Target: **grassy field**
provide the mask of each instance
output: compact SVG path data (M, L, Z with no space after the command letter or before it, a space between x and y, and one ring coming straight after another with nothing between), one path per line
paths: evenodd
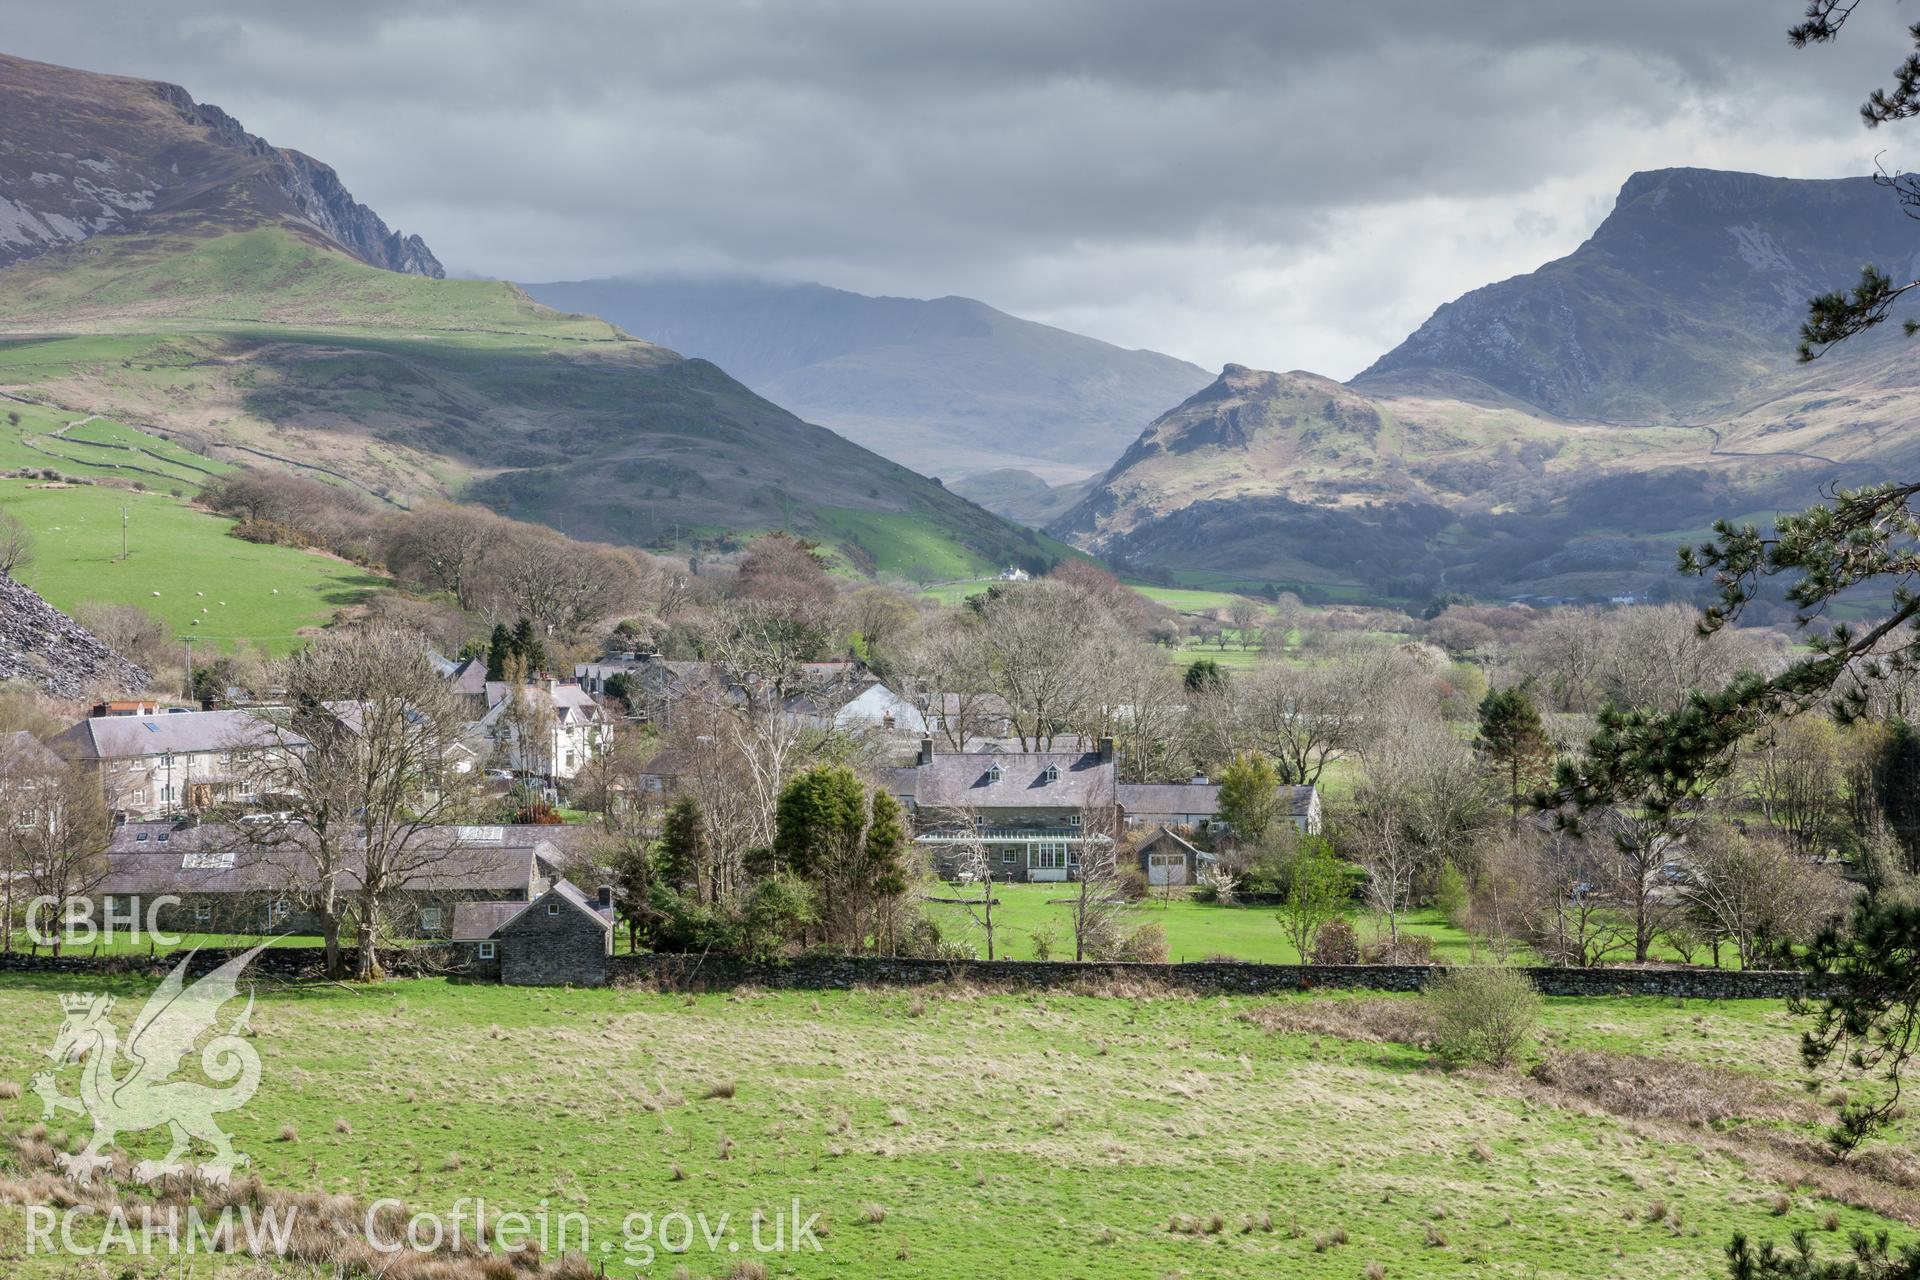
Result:
M47 406L6 403L0 421L0 469L36 468L52 469L69 476L116 478L144 484L155 489L193 494L209 478L233 468L193 452L161 437L109 419L75 414Z
M1170 897L1153 896L1125 908L1124 927L1131 930L1153 922L1166 932L1170 961L1196 961L1219 955L1250 962L1297 963L1300 957L1285 935L1273 908L1214 905L1196 902L1182 892ZM996 955L1012 959L1034 959L1033 933L1052 928L1052 958L1072 959L1071 884L1004 884L995 887ZM1474 952L1469 938L1435 911L1425 910L1402 917L1402 931L1434 938L1436 955L1452 963L1468 963ZM984 937L971 922L966 908L950 904L930 904L929 908L947 936L968 940L984 955ZM1364 943L1372 941L1382 924L1369 914L1352 920ZM946 886L941 896L980 896L978 886Z
M64 611L88 601L134 603L164 619L179 635L228 649L246 640L279 654L291 649L301 628L323 624L337 609L357 602L384 580L331 557L234 539L225 533L233 522L194 508L165 494L104 487L42 488L18 480L0 480L0 508L19 517L36 534L36 560L20 577ZM130 556L121 560L122 508L127 511Z
M1248 962L1292 964L1301 960L1272 907L1199 903L1183 890L1155 895L1126 907L1121 922L1128 931L1156 923L1165 931L1170 961L1200 961L1217 955ZM998 959L1036 959L1035 932L1051 937L1051 958L1072 959L1072 885L1015 883L995 886L995 948ZM1486 951L1436 909L1424 908L1401 915L1401 932L1433 939L1435 957L1448 964L1487 963ZM964 906L934 902L927 907L949 940L966 942L984 957L985 934ZM1385 919L1372 911L1354 911L1348 918L1365 946L1386 935ZM939 896L979 898L979 886L945 886ZM1676 962L1682 958L1662 942L1654 945L1654 960ZM1631 951L1612 957L1616 962L1631 959Z
M771 1276L1359 1277L1377 1265L1388 1276L1713 1277L1731 1230L1778 1239L1798 1227L1835 1253L1846 1231L1888 1226L1880 1216L1830 1199L1778 1148L1811 1134L1812 1116L1728 1117L1710 1131L1625 1115L1524 1076L1439 1071L1421 1048L1290 1027L1294 1018L1354 1017L1382 1001L983 994L974 990L678 996L619 991L562 992L411 981L368 988L261 989L250 1017L264 1072L257 1095L221 1120L269 1187L403 1198L414 1210L448 1213L461 1197L484 1197L490 1211L579 1213L610 1275L638 1273L621 1225L632 1212L728 1214L739 1225L758 1207L821 1214L820 1251L761 1257ZM1794 1077L1794 1020L1777 1004L1554 1000L1546 1006L1543 1047L1651 1054L1664 1072L1704 1063L1785 1085ZM26 1084L59 1026L65 981L10 976L0 983L0 1079ZM10 1277L182 1275L186 1273L25 1254L23 1209L0 1204L0 1256ZM737 1259L723 1244L684 1259L692 1276L726 1276ZM41 1116L32 1093L0 1104L0 1126L14 1131ZM146 985L108 981L123 1021L132 1018ZM256 1274L195 1259L193 1276ZM682 1258L656 1256L648 1274L668 1275ZM131 1142L134 1156L159 1154L151 1136Z

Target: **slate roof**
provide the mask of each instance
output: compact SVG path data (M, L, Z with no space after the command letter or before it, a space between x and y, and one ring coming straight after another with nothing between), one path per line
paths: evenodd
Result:
M1119 803L1128 814L1217 814L1220 788L1217 784L1201 783L1179 783L1175 784L1120 784L1118 788Z
M18 731L8 734L0 732L0 766L38 770L58 768L64 763L55 752L26 731Z
M277 746L304 747L308 741L290 729L274 725L252 711L218 710L139 716L88 717L56 736L49 745L71 758L86 760L131 760L168 753L199 753L229 751L237 748Z
M610 932L614 926L614 913L610 910L602 911L594 899L569 881L561 880L526 904L516 904L521 908L495 927L494 936L505 931L518 919L539 909L549 898L557 898L592 920L602 928Z
M1097 753L1059 752L998 753L970 752L934 756L929 764L882 770L884 780L893 794L910 797L920 809L1069 807L1073 808L1106 807L1116 801L1115 769L1112 760L1102 761ZM1050 782L1044 776L1050 767L1058 770L1058 777Z
M164 822L126 823L115 829L107 851L108 873L99 892L115 894L198 893L243 893L286 888L308 865L294 832L285 843L263 843L279 836L265 827L249 832L248 824L179 826ZM537 843L525 827L478 828L442 827L429 834L429 846L441 850L406 887L413 891L463 891L524 896L552 873L542 870ZM342 870L341 888L352 892L361 884L356 856L349 854ZM504 839L477 838L477 832L507 832Z
M1168 852L1165 848L1169 843L1199 863L1210 863L1219 861L1217 855L1201 849L1164 824L1150 837L1139 844L1136 853L1144 855L1157 849Z
M558 684L551 687L538 683L522 685L522 694L530 700L546 700L560 725L569 726L607 721L612 718L597 701L578 684ZM510 698L514 686L504 681L485 681L485 702L489 708L497 709Z
M484 940L493 937L499 927L516 916L529 905L525 901L463 901L455 904L452 925L451 940L456 942Z

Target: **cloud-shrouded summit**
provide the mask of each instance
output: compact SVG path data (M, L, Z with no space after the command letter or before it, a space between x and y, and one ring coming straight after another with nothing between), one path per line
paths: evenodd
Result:
M766 6L739 0L664 6L343 3L326 7L196 0L160 7L123 0L99 6L13 6L6 37L9 53L188 85L279 144L331 159L361 199L425 238L453 271L528 280L671 271L815 281L876 294L979 297L1016 314L1215 367L1230 360L1349 376L1404 337L1441 301L1569 251L1602 219L1624 174L1686 164L1822 178L1867 172L1881 140L1857 129L1851 108L1883 75L1904 14L1892 4L1860 12L1858 39L1796 56L1782 34L1801 6L1736 0L1572 6L1504 3L1337 5L954 2Z

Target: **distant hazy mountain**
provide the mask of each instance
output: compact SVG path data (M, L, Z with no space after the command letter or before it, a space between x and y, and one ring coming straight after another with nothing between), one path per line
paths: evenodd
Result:
M867 296L821 286L736 282L592 280L522 286L536 299L561 309L597 315L651 342L715 362L767 398L917 471L948 478L1008 467L1024 468L1055 484L1105 469L1152 417L1210 381L1205 369L1155 352L1125 348L1011 316L968 298L915 299Z
M1190 580L1280 584L1416 598L1441 588L1496 594L1597 597L1690 587L1673 572L1673 550L1720 515L1757 519L1816 500L1822 485L1865 483L1920 469L1920 350L1894 326L1798 366L1793 347L1809 296L1853 284L1866 260L1905 280L1920 272L1920 227L1872 180L1806 181L1678 168L1632 176L1594 236L1566 257L1445 304L1409 338L1346 386L1308 373L1269 373L1229 365L1218 381L1156 419L1082 501L1049 528L1088 550Z
M972 475L948 485L953 492L993 512L1036 528L1045 527L1071 509L1089 493L1101 478L1097 475L1059 485L1051 485L1030 471L1009 468Z
M1392 377L1402 383L1433 369L1466 375L1556 414L1631 422L1685 419L1734 407L1792 369L1794 342L1811 296L1854 283L1863 262L1874 262L1902 280L1920 272L1920 230L1888 192L1868 178L1806 180L1685 168L1636 173L1622 187L1612 212L1577 250L1530 273L1475 290L1439 308L1416 332L1354 379L1356 387ZM1836 353L1836 363L1856 356L1850 349Z
M331 167L297 151L271 146L216 106L196 102L179 85L87 72L0 55L0 267L107 232L126 233L157 229L182 218L196 225L238 227L282 217L296 222L372 266L440 278L442 266L419 237L393 232L372 210L354 200Z

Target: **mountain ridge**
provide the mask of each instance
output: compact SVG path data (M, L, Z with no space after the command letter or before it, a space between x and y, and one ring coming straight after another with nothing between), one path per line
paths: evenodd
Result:
M331 167L260 141L219 108L194 108L182 89L12 60L0 67L0 92L32 99L35 125L9 130L5 172L58 159L65 168L41 168L40 202L91 201L88 223L36 222L61 234L24 245L0 271L0 387L34 404L146 426L235 460L339 478L398 506L438 498L468 499L587 538L657 548L727 546L739 536L777 528L820 539L856 571L959 578L1019 563L1038 571L1071 551L754 394L717 365L643 341L596 317L556 312L506 281L448 280L366 207L350 201ZM75 118L95 122L62 159L46 145L50 124ZM117 204L97 201L99 174L132 175Z
M951 478L1010 468L1025 469L1056 485L1103 471L1149 417L1209 381L1208 371L1158 352L1129 349L1002 312L976 299L953 295L930 299L864 295L819 284L777 284L763 281L642 278L525 284L532 297L565 309L602 315L628 331L687 355L713 359L762 395L912 469Z
M1732 410L1761 396L1769 384L1792 376L1794 341L1810 296L1853 284L1862 261L1874 261L1907 279L1920 271L1920 245L1912 221L1872 178L1800 179L1692 168L1638 171L1626 179L1609 214L1575 250L1534 270L1480 287L1440 306L1418 329L1350 381L1361 388L1385 376L1435 371L1471 377L1558 416L1629 422L1669 421Z
M293 216L368 265L408 274L442 278L445 270L421 238L391 229L374 211L354 199L332 167L303 153L271 145L214 104L198 102L179 84L82 71L0 54L0 114L8 123L0 145L0 268L110 232L136 232L164 227L172 218L235 223L272 213Z
M1761 518L1817 500L1823 485L1868 483L1920 462L1920 359L1894 332L1873 334L1808 366L1794 362L1794 338L1809 295L1852 284L1864 255L1895 274L1920 270L1920 232L1871 178L1806 180L1670 168L1631 175L1599 228L1568 255L1455 298L1350 382L1227 366L1216 383L1155 419L1086 498L1047 527L1085 549L1184 580L1359 589L1413 599L1443 588L1533 596L1609 598L1672 587L1673 552L1721 515Z

